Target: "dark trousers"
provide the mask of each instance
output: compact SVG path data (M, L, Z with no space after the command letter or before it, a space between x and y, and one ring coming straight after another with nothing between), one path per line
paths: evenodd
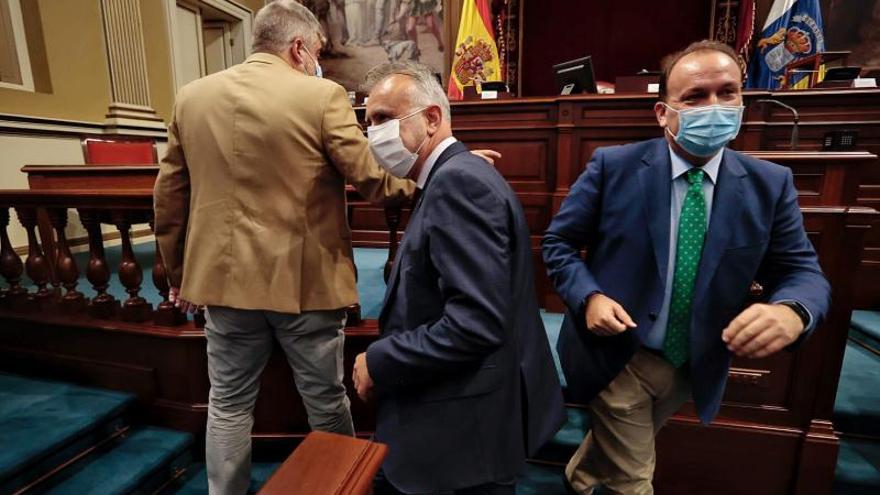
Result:
M514 479L508 482L497 482L446 492L434 494L417 494L420 495L515 495L515 489L516 483ZM379 470L374 480L374 495L405 495L397 489L385 478L383 471Z

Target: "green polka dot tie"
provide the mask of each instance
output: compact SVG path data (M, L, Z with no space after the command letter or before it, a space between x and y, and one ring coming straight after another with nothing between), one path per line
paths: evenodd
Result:
M703 170L695 168L687 171L688 188L680 214L678 232L673 284L666 335L664 345L664 356L676 368L681 367L689 358L689 334L694 286L707 227L706 214L706 204L702 186L704 174Z

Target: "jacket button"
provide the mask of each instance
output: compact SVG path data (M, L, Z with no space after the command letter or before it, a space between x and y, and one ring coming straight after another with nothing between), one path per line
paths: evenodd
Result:
M658 314L654 312L650 312L648 315L648 318L652 321L656 321Z

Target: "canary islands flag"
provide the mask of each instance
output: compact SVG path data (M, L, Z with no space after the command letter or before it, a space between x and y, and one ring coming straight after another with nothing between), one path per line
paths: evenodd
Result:
M464 87L479 82L500 80L501 75L498 51L491 26L491 12L488 0L464 0L461 17L448 86L448 97L452 100L460 100L463 96Z
M822 19L819 0L774 0L760 37L750 61L749 75L746 84L747 88L759 88L776 89L780 87L786 65L796 60L825 51Z

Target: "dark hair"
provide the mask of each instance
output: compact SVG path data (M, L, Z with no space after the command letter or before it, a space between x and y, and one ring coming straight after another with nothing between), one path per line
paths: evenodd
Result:
M667 96L667 82L670 74L675 65L684 57L695 52L708 51L715 51L729 56L740 68L740 77L742 82L742 66L738 55L735 50L725 43L709 40L704 40L692 43L682 50L673 53L663 58L661 62L661 72L659 80L659 97L661 101L665 101Z

